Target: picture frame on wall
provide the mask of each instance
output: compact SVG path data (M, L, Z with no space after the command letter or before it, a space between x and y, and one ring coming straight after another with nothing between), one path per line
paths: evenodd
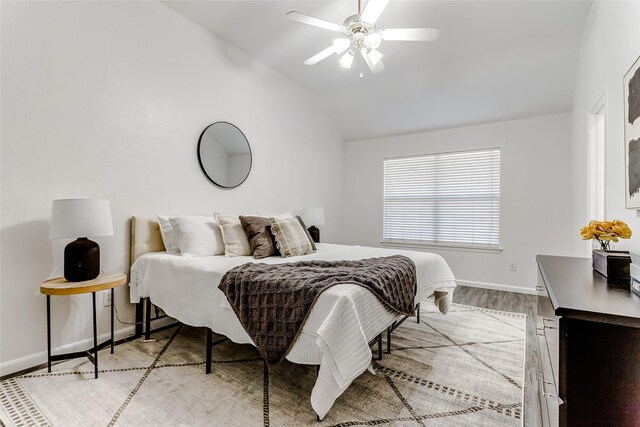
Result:
M624 76L624 121L625 155L625 195L626 201L625 205L627 209L640 209L640 56Z

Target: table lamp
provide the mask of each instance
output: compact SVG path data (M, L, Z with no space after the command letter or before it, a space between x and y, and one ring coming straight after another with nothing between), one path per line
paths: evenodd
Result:
M97 243L87 238L89 236L107 236L114 235L109 201L94 199L62 199L53 201L52 206L51 223L49 239L77 238L65 247L64 256L64 278L70 282L76 282L90 280L96 278L100 272L100 251Z
M320 232L316 225L325 225L325 221L324 212L323 208L304 208L301 215L306 225L307 224L312 224L308 229L310 235L315 243L320 243Z

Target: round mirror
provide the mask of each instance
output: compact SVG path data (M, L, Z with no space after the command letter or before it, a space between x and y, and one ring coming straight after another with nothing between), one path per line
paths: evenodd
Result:
M206 127L200 136L198 143L198 158L200 166L207 179L219 187L228 188L237 187L245 181L251 169L252 161L251 149L245 135L233 124L226 122L216 122Z

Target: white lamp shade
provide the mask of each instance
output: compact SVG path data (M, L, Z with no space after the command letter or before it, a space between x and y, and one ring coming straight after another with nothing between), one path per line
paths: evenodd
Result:
M311 226L325 225L325 219L324 212L323 208L305 208L302 212L302 217L306 225Z
M89 199L61 199L53 201L52 206L51 222L49 238L54 239L86 237L99 236L108 236L114 234L110 208L110 204L108 200Z

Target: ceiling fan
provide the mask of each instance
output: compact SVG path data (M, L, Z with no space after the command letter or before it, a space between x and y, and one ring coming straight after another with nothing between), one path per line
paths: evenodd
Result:
M353 62L356 52L359 52L367 64L372 73L378 73L384 70L384 65L381 60L384 55L377 50L382 41L435 41L439 35L439 28L433 28L377 29L375 24L390 0L369 0L363 12L361 12L360 0L358 0L358 13L347 17L342 25L337 24L294 11L286 13L291 20L329 30L338 34L338 38L334 39L333 44L305 61L305 65L313 65L334 54L342 55L340 59L341 67L350 68Z

